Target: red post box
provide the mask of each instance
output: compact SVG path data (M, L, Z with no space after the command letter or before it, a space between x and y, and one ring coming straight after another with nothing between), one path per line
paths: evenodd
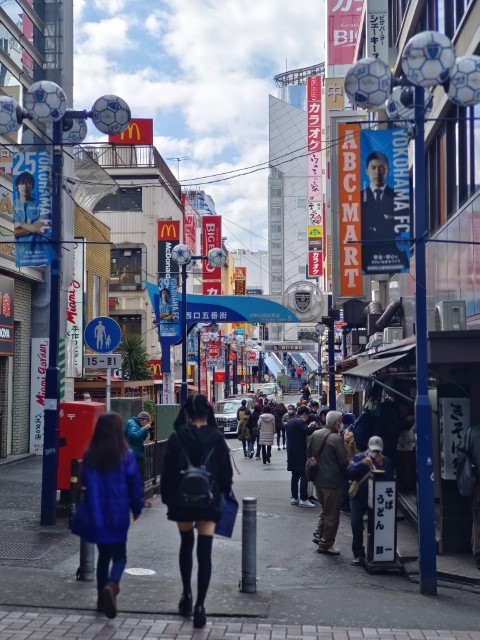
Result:
M61 445L59 449L59 459L57 475L57 490L70 490L71 459L82 459L84 452L88 446L98 417L105 412L105 403L86 401L60 402L59 429L59 437Z

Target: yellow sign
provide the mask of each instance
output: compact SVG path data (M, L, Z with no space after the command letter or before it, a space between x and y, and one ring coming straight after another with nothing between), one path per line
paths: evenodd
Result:
M309 226L308 229L308 238L322 238L323 236L323 228L320 226Z

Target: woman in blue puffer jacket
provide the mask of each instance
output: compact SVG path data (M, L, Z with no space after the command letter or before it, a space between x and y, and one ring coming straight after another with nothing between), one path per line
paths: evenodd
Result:
M119 413L107 412L99 417L89 446L83 457L81 476L82 484L85 489L83 498L75 513L72 525L72 532L88 542L95 543L98 547L97 576L97 587L98 593L97 610L103 611L108 618L114 618L117 612L116 605L116 597L119 592L119 585L126 563L126 544L131 512L135 521L140 514L143 506L143 489L134 455L129 449L123 434L123 422Z

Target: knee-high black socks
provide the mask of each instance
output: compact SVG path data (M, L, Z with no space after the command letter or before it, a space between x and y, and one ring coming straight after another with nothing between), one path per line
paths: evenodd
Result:
M204 604L208 589L211 576L211 572L212 568L211 559L213 536L198 535L197 540L198 577L196 606L204 606Z
M179 556L179 561L180 571L183 587L183 593L187 595L191 593L191 578L193 561L194 533L193 528L188 531L180 531L181 541Z

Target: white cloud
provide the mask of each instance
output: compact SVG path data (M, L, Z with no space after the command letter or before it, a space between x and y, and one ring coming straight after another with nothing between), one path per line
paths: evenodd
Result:
M324 3L310 0L201 0L165 0L155 3L139 0L129 4L122 0L95 0L94 5L100 12L93 14L90 2L76 1L75 97L78 108L90 105L101 93L116 93L127 100L135 117L154 117L155 143L163 157L188 158L180 161L180 178L188 179L234 170L264 162L268 159L268 93L274 93L273 76L285 70L313 65L323 59L324 21ZM201 187L214 198L218 211L227 218L229 244L234 244L233 233L245 246L266 248L267 185L268 169L219 183L203 178ZM251 229L265 240L252 236L242 228ZM176 176L177 162L168 161ZM152 11L152 5L161 5Z

